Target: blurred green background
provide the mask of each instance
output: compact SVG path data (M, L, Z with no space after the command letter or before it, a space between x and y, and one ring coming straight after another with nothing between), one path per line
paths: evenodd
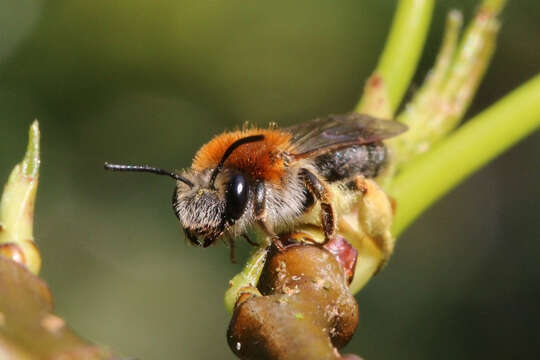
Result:
M188 167L195 151L216 133L247 120L262 125L274 120L287 125L330 113L343 113L352 109L382 47L397 2L375 0L305 1L181 0L64 0L60 1L0 0L0 179L4 183L12 166L23 156L29 123L38 117L42 131L42 168L36 215L36 237L44 258L43 273L55 296L56 310L84 337L140 359L233 359L224 337L228 321L222 298L228 281L241 267L230 263L227 250L223 245L204 250L187 246L169 204L174 182L162 177L104 173L103 161L144 163L173 168ZM358 295L361 318L357 334L346 350L370 359L534 358L540 354L538 303L540 299L540 135L536 133L471 178L432 208L401 237L391 264ZM511 1L504 13L498 51L468 115L475 114L540 70L540 1ZM461 8L469 19L477 1L439 0L427 46L409 95L421 82L433 60L442 32L445 14L452 8ZM244 257L249 249L242 241L240 255Z

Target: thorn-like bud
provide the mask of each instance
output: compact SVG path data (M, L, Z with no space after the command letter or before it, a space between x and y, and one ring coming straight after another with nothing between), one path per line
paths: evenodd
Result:
M35 200L38 185L40 161L40 134L38 122L36 119L30 127L28 144L26 153L22 161L14 167L6 184L0 202L0 223L2 224L0 232L0 254L25 265L35 274L39 272L41 265L41 256L33 240L33 220Z

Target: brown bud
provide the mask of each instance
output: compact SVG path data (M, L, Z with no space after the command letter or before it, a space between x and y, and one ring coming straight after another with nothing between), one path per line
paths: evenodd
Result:
M349 291L343 267L330 252L320 246L303 244L286 246L282 251L272 248L260 278L258 286L263 296L253 296L244 300L236 306L228 331L228 342L234 353L242 359L342 359L336 349L342 347L351 339L358 321L358 309L354 298Z

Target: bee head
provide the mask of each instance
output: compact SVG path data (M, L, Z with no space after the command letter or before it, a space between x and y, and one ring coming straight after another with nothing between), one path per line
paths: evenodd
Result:
M183 183L178 181L172 198L173 210L184 228L185 234L193 245L205 247L211 245L245 213L248 206L250 196L252 192L248 183L243 175L239 173L232 174L228 173L221 173L214 185L209 187L208 174L185 173L187 179L192 179L194 186L190 187Z
M146 172L169 176L177 180L172 199L173 210L184 228L186 236L193 245L207 247L213 243L229 229L246 211L250 196L253 193L247 180L242 174L231 170L222 171L225 161L235 149L245 143L264 140L264 135L254 135L237 140L227 148L224 154L215 168L200 172L188 170L180 174L174 172L148 166L118 165L105 163L106 170Z
M207 173L199 173L188 171L184 175L193 181L193 187L181 182L177 182L173 195L172 202L173 209L176 215L183 227L187 237L193 245L206 247L215 241L218 237L222 235L227 224L223 221L225 209L225 201L218 188L213 190L207 186L209 177ZM204 238L202 244L198 239Z
M189 171L182 175L193 185L190 185L184 181L178 181L173 197L173 208L178 218L182 224L187 237L193 245L208 247L239 219L245 212L252 192L247 180L240 172L222 171L226 160L236 148L246 143L264 140L264 135L255 135L239 139L231 144L226 150L215 168L201 173ZM202 243L197 239L200 237L204 238Z

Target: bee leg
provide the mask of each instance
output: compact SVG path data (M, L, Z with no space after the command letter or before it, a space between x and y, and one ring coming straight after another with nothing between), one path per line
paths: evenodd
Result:
M236 264L235 249L235 243L233 238L229 238L228 240L230 252L230 259L231 263Z
M265 221L261 219L257 221L258 226L262 229L263 232L266 233L278 250L281 251L285 249L285 248L280 239L278 235L269 228Z
M255 247L259 247L259 244L251 240L249 236L246 234L242 234L242 237L251 245Z
M321 223L323 231L325 235L325 243L329 241L336 231L336 224L334 210L331 203L328 189L324 181L320 179L312 172L305 168L300 171L300 175L306 186L306 189L320 202L321 210Z
M284 247L280 240L278 235L273 232L269 227L265 221L266 215L266 191L263 180L256 183L255 194L255 201L254 206L255 218L260 228L270 237L272 241L275 245L280 251L284 249Z

